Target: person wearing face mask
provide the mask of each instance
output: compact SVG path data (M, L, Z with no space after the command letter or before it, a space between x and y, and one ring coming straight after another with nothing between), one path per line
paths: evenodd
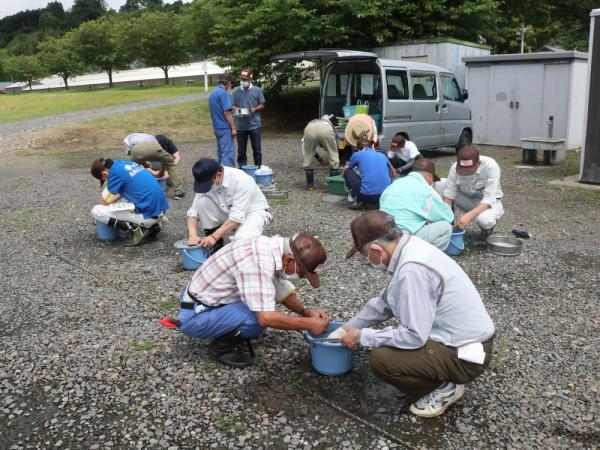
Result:
M267 327L285 330L306 330L316 336L326 331L330 319L324 310L307 308L296 295L292 281L305 277L313 288L320 287L320 279L316 271L317 267L325 263L327 256L321 242L310 234L302 233L291 238L259 236L255 238L238 240L227 245L198 268L187 287L181 292L179 319L164 318L161 322L164 326L178 329L187 336L203 339L213 339L208 348L209 355L219 362L234 367L245 367L252 364L254 353L249 340L264 331ZM294 316L276 311L279 303L299 316ZM248 344L248 353L243 348L244 342Z
M371 368L378 377L397 387L415 400L410 407L411 413L424 417L438 416L464 395L464 384L472 381L483 373L491 359L495 327L474 285L457 263L440 250L419 238L402 233L391 216L381 211L370 211L353 220L350 225L354 244L346 258L359 251L371 265L392 275L389 284L357 314L342 326L341 342L352 350L361 347L372 348L370 359ZM392 318L398 319L399 325L378 329L370 327Z
M195 180L194 187L196 194L192 204L187 213L188 245L197 245L209 248L211 253L217 252L224 244L224 239L232 235L234 240L257 237L262 234L265 226L271 221L272 217L268 211L269 205L264 195L252 177L241 170L231 167L226 167L209 158L201 158L193 165L192 172ZM198 236L198 226L204 229L204 237Z
M452 224L454 217L453 211L443 200L436 190L431 186L440 179L435 174L435 163L428 159L421 158L414 162L411 172L406 176L398 179L385 189L380 198L380 210L393 216L398 227L405 233L417 236L443 251L448 247L452 234Z
M253 77L251 69L246 68L241 71L240 82L240 86L235 88L232 95L233 99L233 107L236 111L237 137L238 148L237 163L240 168L247 164L247 143L249 137L252 147L254 164L258 166L262 165L261 136L261 112L265 107L265 98L261 89L252 83Z

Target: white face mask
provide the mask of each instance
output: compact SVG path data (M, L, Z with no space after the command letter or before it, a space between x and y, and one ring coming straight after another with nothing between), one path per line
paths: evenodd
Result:
M285 272L285 268L281 271L282 275L281 276L282 279L290 281L296 281L300 280L300 276L297 272L297 264L295 260L294 261L295 269L294 273L290 275Z
M219 190L220 186L215 183L214 183L211 185L210 192L217 192Z
M240 84L243 89L247 89L250 85L250 82L248 81L241 81Z
M372 247L369 247L367 258L369 262L370 265L376 269L384 272L387 271L387 267L382 261L383 257L380 252L380 262L377 264L372 263L369 257Z

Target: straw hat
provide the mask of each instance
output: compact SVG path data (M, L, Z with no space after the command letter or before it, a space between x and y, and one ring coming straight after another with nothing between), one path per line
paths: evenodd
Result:
M349 119L348 124L345 129L345 138L352 146L356 146L358 138L363 137L371 141L376 140L377 132L376 124L372 117L366 114L356 114Z

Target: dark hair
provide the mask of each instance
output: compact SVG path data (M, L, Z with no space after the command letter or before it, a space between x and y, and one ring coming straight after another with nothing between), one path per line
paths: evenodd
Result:
M112 159L107 159L101 158L94 161L91 166L91 171L92 176L100 181L101 186L105 183L102 176L102 172L107 169L111 168L114 162Z
M405 132L399 132L395 134L394 137L401 136L403 136L406 140L410 140L409 135Z
M221 75L218 81L218 84L223 85L223 86L228 84L229 83L233 83L233 77L231 73L223 73L225 74Z
M381 245L385 245L391 242L393 242L402 237L403 234L401 230L394 225L393 227L389 229L386 233L378 238L373 242L375 242Z

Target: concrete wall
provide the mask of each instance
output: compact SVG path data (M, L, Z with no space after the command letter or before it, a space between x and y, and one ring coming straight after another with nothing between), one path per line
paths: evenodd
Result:
M588 64L583 61L575 61L571 66L571 74L569 90L569 122L567 126L567 142L568 148L573 148L582 147L584 143L585 129L585 116L586 88L586 84L588 73Z

